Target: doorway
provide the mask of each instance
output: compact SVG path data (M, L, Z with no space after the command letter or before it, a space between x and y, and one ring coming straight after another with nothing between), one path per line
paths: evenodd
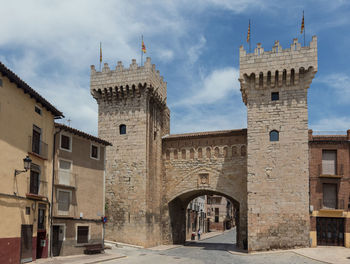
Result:
M53 231L52 246L52 250L53 256L59 256L61 253L62 246L64 238L64 225L53 225Z
M32 260L32 241L33 229L33 225L21 225L21 263L31 262Z
M336 218L318 217L317 220L317 245L336 246L344 246L344 218Z

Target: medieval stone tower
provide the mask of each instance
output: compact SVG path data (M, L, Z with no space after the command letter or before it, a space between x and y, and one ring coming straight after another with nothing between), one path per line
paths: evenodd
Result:
M259 43L253 54L247 54L243 47L240 48L240 78L242 97L247 107L248 116L247 149L247 188L248 196L247 200L248 208L248 251L309 245L309 224L308 139L308 116L307 91L317 70L317 39L314 35L309 47L302 47L295 38L290 48L283 50L278 41L276 41L272 51L265 51Z
M99 137L106 139L114 145L107 150L106 157L107 161L106 168L106 210L109 217L109 221L106 227L106 238L128 243L146 246L152 246L161 243L161 175L162 164L161 159L162 136L169 133L169 111L166 104L167 88L163 78L151 63L151 59L147 58L144 66L138 66L134 59L129 68L124 68L120 61L113 71L105 63L102 72L96 72L95 67L91 65L91 93L98 103L98 131Z

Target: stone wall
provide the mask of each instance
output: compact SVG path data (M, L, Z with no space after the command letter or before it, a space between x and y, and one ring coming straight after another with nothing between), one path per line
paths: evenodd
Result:
M163 158L164 168L163 189L164 197L163 240L166 243L183 243L185 238L185 214L188 203L193 199L201 195L210 194L216 194L224 196L231 201L235 206L239 208L239 223L238 240L239 246L243 247L243 241L246 237L246 200L247 196L246 189L246 130L210 132L178 135L173 135L163 138Z
M255 50L254 54L247 54L241 46L240 53L240 80L243 100L247 106L248 118L248 131L247 135L248 149L247 167L248 173L247 187L248 195L248 251L265 250L276 248L287 248L309 245L309 209L308 148L308 121L307 90L317 69L317 40L315 36L308 47L301 47L295 39L290 49L282 50L277 41L272 52L264 52L260 44ZM279 141L270 141L269 133L273 130L279 131ZM272 101L272 92L279 92L279 100Z
M152 65L148 57L144 66L138 67L134 59L129 69L123 68L120 62L114 71L110 71L106 64L102 72L96 72L93 66L91 72L91 93L98 103L99 107L99 137L111 142L113 146L107 149L106 156L107 160L106 167L106 191L107 215L110 219L106 227L106 238L127 243L145 246L147 247L161 244L161 220L160 205L162 197L161 186L161 178L162 168L161 157L162 137L165 133L169 133L169 111L166 105L166 84ZM126 125L126 134L120 134L120 125Z

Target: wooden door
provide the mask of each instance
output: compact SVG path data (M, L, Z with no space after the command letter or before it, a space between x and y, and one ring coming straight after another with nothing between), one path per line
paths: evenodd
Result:
M332 218L318 217L317 220L317 245L338 246L344 246L344 219L342 218Z
M21 263L29 262L32 261L32 239L33 229L33 225L22 225L21 228Z

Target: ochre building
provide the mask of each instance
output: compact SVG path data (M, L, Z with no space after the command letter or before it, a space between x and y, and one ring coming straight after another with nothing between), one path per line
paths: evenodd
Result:
M170 112L167 106L167 85L149 58L139 67L134 59L127 69L119 61L115 69L110 69L106 63L100 73L91 65L91 93L98 103L99 115L98 125L99 137L113 143L106 153L106 192L107 214L110 220L105 233L108 239L149 247L164 243L183 243L186 238L186 209L189 202L198 196L207 195L222 195L236 207L237 245L249 251L309 246L313 234L310 228L309 179L309 151L307 91L318 68L317 49L317 39L314 35L309 45L302 47L296 38L286 50L276 41L271 51L265 51L259 43L252 53L248 53L241 47L239 52L240 62L240 82L243 101L247 108L247 129L170 135Z
M0 62L0 118L1 122L0 137L0 213L0 263L15 263L26 262L48 256L50 233L49 217L51 201L53 137L55 128L54 119L60 118L64 115ZM28 160L24 165L24 159Z

